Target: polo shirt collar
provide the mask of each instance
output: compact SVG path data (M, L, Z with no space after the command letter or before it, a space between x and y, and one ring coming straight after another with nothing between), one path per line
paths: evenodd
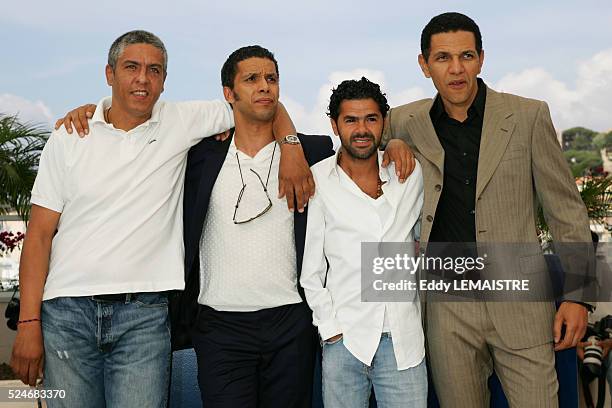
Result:
M106 122L104 116L105 110L112 106L112 97L108 96L100 100L97 105L93 116L91 120L92 124L95 123L100 123L107 126L112 126ZM136 127L148 126L156 123L160 121L161 102L158 100L155 104L153 108L151 118L143 123Z

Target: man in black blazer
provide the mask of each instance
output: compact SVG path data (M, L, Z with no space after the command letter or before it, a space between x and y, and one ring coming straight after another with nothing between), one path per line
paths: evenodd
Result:
M185 182L184 203L185 291L171 299L172 338L174 350L194 345L198 362L198 381L204 407L311 407L312 383L317 341L310 310L305 302L302 288L298 285L303 257L307 212L289 213L286 203L275 197L280 150L273 137L272 119L278 106L278 65L271 52L259 46L248 46L231 53L222 70L222 81L225 97L234 109L235 129L230 138L222 142L210 138L193 147L189 152ZM309 166L333 154L331 138L325 136L287 136L280 145L301 145ZM394 156L401 160L408 154L402 142Z
M263 315L257 312L218 312L211 308L197 303L200 286L200 273L199 244L210 203L212 191L232 141L231 137L223 142L209 138L193 147L189 154L185 184L184 209L185 260L186 282L185 291L181 297L181 311L172 321L173 341L175 348L182 348L187 345L192 334L189 328L195 326L193 342L198 355L199 382L204 405L221 407L242 406L244 400L233 394L225 395L216 403L207 397L212 392L210 382L219 383L222 375L210 367L206 360L206 349L198 346L198 339L207 328L211 320L221 315L230 316L235 313ZM303 338L296 347L299 352L299 361L293 361L302 368L295 370L302 375L291 384L299 385L299 391L283 382L283 372L286 368L280 367L274 380L266 388L270 391L259 389L257 400L268 401L262 406L311 406L311 396L317 337L311 322L311 314L303 302L303 292L302 286L297 286L297 290L302 300L299 304L279 308L289 310L289 315L294 315L285 329L293 332L293 336ZM298 134L308 164L312 165L334 154L330 137ZM298 283L301 270L306 229L307 209L303 212L294 211L294 237L296 276ZM285 393L290 390L290 401L296 404L284 403L277 403L278 393ZM241 242L235 242L236 256L240 255ZM284 310L278 313L279 321L287 317ZM266 242L266 231L262 231L261 241ZM219 338L220 343L227 342L228 338ZM274 266L274 260L270 259L270 267ZM207 382L202 376L210 377Z
M285 203L275 196L280 150L273 137L272 121L278 102L278 69L273 55L260 46L243 47L230 55L222 70L224 93L234 110L236 127L231 137L222 142L210 139L191 148L188 158L184 196L185 292L172 301L172 326L174 347L178 349L189 344L191 334L198 361L198 378L204 407L282 406L287 407L310 407L316 340L309 309L303 300L303 291L298 286L306 227L306 212L289 212ZM285 144L301 144L309 166L333 154L330 137L300 135L286 138Z

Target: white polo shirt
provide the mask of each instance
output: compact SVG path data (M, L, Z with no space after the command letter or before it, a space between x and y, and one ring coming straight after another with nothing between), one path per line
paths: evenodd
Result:
M149 120L128 132L116 129L104 121L103 112L111 103L111 97L101 100L90 123L90 134L84 138L67 134L63 127L53 132L42 153L37 177L32 192L31 203L61 213L57 233L53 239L48 276L45 284L43 300L64 296L81 296L130 292L161 291L184 288L182 208L183 186L187 154L190 147L205 137L219 133L233 126L233 114L228 104L220 101L200 101L173 103L157 101Z

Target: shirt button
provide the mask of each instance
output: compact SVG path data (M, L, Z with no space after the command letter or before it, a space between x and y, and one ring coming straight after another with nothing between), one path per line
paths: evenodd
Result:
M433 217L431 215L427 215L426 219L428 222L432 222L433 221Z
M475 210L473 209L468 212L472 215L476 214L475 213Z
M462 155L463 157L467 157L467 152L463 152Z
M469 179L465 179L464 181L465 185L470 185L470 180Z
M438 184L434 187L436 192L437 190L438 192L441 191L441 187L442 188L440 184Z

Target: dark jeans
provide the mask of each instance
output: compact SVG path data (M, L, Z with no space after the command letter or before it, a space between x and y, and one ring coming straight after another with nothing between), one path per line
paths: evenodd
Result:
M251 312L220 312L202 305L193 333L193 340L198 362L198 379L204 407L208 408L305 407L311 408L316 342L316 333L312 324L311 311L304 302Z

